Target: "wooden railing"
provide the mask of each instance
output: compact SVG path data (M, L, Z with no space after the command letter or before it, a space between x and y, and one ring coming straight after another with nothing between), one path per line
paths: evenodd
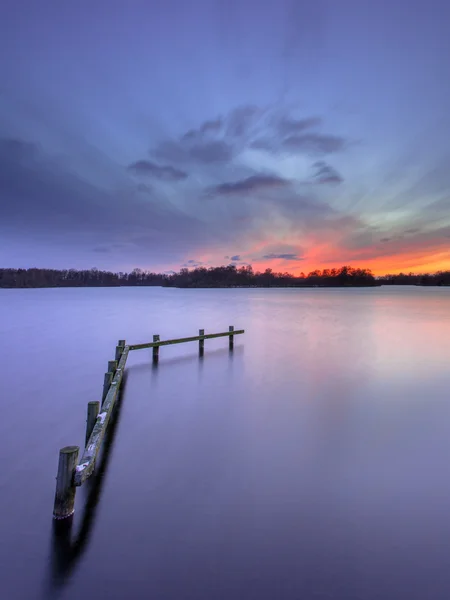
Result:
M223 337L229 337L229 349L233 351L235 335L243 334L245 330L235 330L231 325L228 332L209 334L205 334L203 330L199 330L198 336L161 341L159 335L153 335L153 342L142 344L126 345L125 340L119 340L115 354L115 361L108 361L108 370L105 374L103 387L102 402L96 401L88 403L85 442L85 447L81 458L78 463L80 447L76 446L68 446L60 450L53 515L55 519L64 519L73 515L75 502L76 486L81 486L94 472L96 460L108 427L113 410L117 400L124 373L126 362L130 351L153 348L153 362L157 363L159 359L159 348L163 346L181 343L199 341L199 354L203 357L205 340Z

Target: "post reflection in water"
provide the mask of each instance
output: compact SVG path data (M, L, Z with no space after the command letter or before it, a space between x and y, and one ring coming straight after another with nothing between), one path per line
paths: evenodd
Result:
M119 424L122 405L128 375L126 371L122 380L122 384L117 403L115 407L104 439L102 452L93 474L83 486L87 492L79 529L77 533L73 533L73 525L74 515L64 520L53 520L51 547L51 561L50 588L54 593L61 589L70 579L80 559L87 548L93 530L93 526L101 495L104 480L112 452L112 448Z

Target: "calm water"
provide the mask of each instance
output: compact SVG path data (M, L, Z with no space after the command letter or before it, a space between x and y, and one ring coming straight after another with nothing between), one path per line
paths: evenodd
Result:
M2 378L0 433L0 597L6 599L83 598L179 600L307 600L311 599L368 600L448 600L450 596L450 288L412 288L353 290L246 290L96 289L0 290L0 318ZM94 478L78 492L73 530L54 530L51 518L59 447L72 444L83 446L86 402L100 398L105 368L119 338L135 343L149 341L154 332L164 338L194 335L200 327L210 332L226 330L230 323L247 331L236 339L234 352L229 355L226 339L205 341L205 358L198 359L196 343L162 348L159 367L152 368L149 351L132 352L121 402L107 452Z

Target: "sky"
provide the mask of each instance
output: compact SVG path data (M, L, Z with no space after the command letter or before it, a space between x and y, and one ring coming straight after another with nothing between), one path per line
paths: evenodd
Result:
M296 274L344 265L371 268L375 274L450 269L450 6L446 0L339 0L309 0L78 0L16 0L0 6L0 267L92 268L125 271L136 267L161 272L202 265L207 267L231 263Z

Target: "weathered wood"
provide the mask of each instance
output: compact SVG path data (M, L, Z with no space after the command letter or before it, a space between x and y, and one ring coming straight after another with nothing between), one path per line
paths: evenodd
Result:
M199 341L199 355L202 356L203 356L204 352L204 339L201 339ZM199 331L199 335L200 339L204 335L204 329L200 329Z
M85 439L85 445L87 445L89 439L95 424L98 415L100 411L100 401L92 401L88 403L87 408L86 434Z
M159 345L154 345L153 348L153 362L156 363L158 362L159 358ZM160 336L158 335L153 335L153 342L154 344L160 341Z
M87 478L91 475L95 467L95 462L109 422L119 391L122 380L126 362L128 356L129 348L127 345L120 359L118 367L102 407L102 409L97 418L96 422L81 459L75 470L74 482L76 486L82 485Z
M229 337L229 349L230 351L233 350L234 346L234 326L229 326L229 333L231 334Z
M102 404L105 400L107 395L112 381L114 376L114 373L110 372L106 372L104 376L104 380L102 398Z
M153 348L156 346L163 346L180 343L198 341L201 339L205 340L233 335L233 336L245 333L245 330L234 330L232 333L228 332L219 333L215 334L206 334L202 336L198 336L176 339L161 341L147 343L141 344L137 344L128 346L129 350L135 350Z
M114 361L108 361L108 367L107 371L113 373L114 375L118 365L118 361L116 360L112 360Z
M53 513L54 519L64 519L71 516L74 512L74 508L76 489L74 485L74 478L79 450L79 446L68 446L61 449L59 455L58 471L56 479L56 488Z
M124 350L126 344L125 340L119 340L115 352L115 360L118 361L119 361L122 354Z

